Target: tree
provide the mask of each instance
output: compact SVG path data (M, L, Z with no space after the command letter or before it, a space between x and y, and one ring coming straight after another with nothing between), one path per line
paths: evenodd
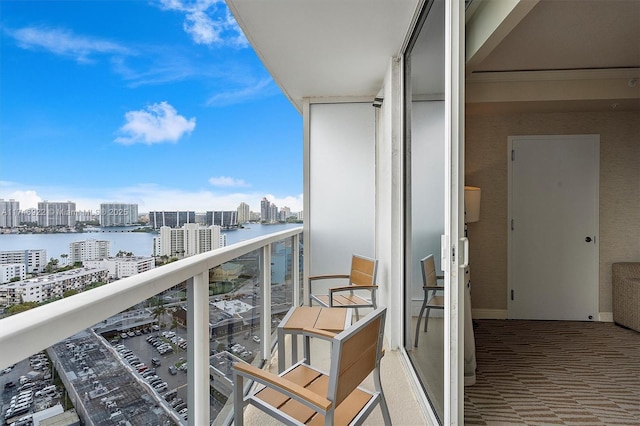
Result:
M167 310L165 306L163 301L160 299L158 299L158 303L154 309L153 312L153 316L156 321L160 322L161 317L167 313Z
M176 334L177 336L177 332L179 324L179 323L175 317L172 318L171 328ZM179 351L179 347L176 343L175 345L175 349L176 353Z
M70 289L63 292L63 298L65 298L73 295L78 294L78 290L76 289Z
M64 263L66 264L66 259L68 258L68 254L64 254L64 253L59 256L65 261Z
M11 315L26 311L36 307L39 306L39 302L22 302L22 303L10 306L4 310L9 315Z
M46 266L45 267L45 272L51 273L55 271L56 270L59 263L58 259L52 258L50 258L50 259Z

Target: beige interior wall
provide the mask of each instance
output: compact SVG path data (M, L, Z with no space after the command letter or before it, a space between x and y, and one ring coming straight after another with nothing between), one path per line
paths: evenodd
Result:
M479 222L469 224L470 256L473 308L485 310L507 310L507 227L508 183L507 164L507 137L515 135L541 135L600 134L600 289L599 294L600 312L612 312L611 287L611 264L620 261L640 261L640 111L622 111L617 112L533 113L511 113L466 115L466 184L482 187L481 214Z

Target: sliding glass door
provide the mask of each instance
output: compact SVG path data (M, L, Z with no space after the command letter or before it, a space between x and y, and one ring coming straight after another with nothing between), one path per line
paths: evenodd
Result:
M463 302L462 270L466 243L462 237L462 188L464 184L462 129L463 114L459 109L463 99L461 94L460 51L460 11L457 5L441 0L427 1L404 56L405 136L405 330L405 349L435 414L441 424L460 424L463 416L461 383L462 371L462 315L456 307ZM436 281L445 289L434 293L424 289L425 282L421 261L431 255L435 264L435 275L444 277ZM424 305L434 294L442 304L442 310Z

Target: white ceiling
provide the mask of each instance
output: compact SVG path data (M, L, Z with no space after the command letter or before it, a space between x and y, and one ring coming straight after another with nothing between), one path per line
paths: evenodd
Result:
M640 79L640 0L529 0L512 2L517 5L495 30L486 43L489 47L484 51L480 48L474 52L467 51L467 111L497 110L574 111L614 110L640 110L640 85L633 82ZM475 0L467 12L467 34L476 34L483 21L487 22L498 0Z
M242 29L266 67L291 101L301 110L303 97L364 97L373 99L380 89L391 57L397 55L414 16L419 0L324 0L320 1L302 0L227 0L228 5Z
M467 10L467 102L477 104L493 103L503 105L514 101L537 108L551 109L581 102L589 108L609 108L615 103L618 108L640 109L640 82L632 88L631 81L640 77L640 0L474 0ZM317 98L352 97L372 100L380 90L390 59L402 52L421 0L226 0L241 27L272 76L300 111L305 97ZM436 0L413 52L412 77L416 93L434 97L442 93L444 83L443 0ZM476 51L468 37L488 25L491 29L485 43ZM495 10L512 4L513 10L498 19Z
M635 68L640 67L640 0L541 0L482 62L473 68L472 72L503 71Z

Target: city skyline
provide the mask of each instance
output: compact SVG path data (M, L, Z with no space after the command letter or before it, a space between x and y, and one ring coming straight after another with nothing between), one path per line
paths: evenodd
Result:
M0 198L18 200L22 209L37 207L38 201L75 201L78 210L93 210L105 202L137 203L140 211L193 209L197 211L234 210L244 201L256 212L264 196L278 206L302 212L302 119L273 81L245 39L223 1L171 1L142 2L72 2L56 1L2 2L0 84Z

